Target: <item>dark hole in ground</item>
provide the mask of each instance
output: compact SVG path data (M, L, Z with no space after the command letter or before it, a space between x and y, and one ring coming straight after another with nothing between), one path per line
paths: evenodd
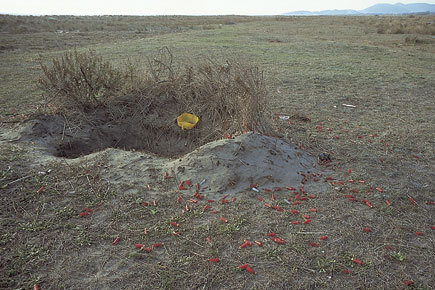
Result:
M108 148L118 148L126 150L134 150L151 152L160 156L171 157L177 157L185 154L210 141L214 136L210 133L210 129L205 128L204 123L200 120L196 127L190 130L183 130L176 124L176 118L180 113L175 104L161 98L150 103L145 114L142 111L140 116L120 116L110 111L114 109L103 108L90 112L72 120L59 115L41 115L34 118L23 132L21 140L33 142L44 147L54 156L70 158L75 158ZM117 105L122 106L121 102Z
M93 124L87 123L77 128L68 126L68 122L61 116L44 115L33 119L25 131L21 140L34 142L47 148L50 153L58 157L75 158L108 148L118 148L126 150L136 150L152 152L161 156L174 157L184 154L193 150L198 147L198 139L201 135L198 128L187 131L183 131L173 122L169 125L163 128L158 128L150 127L143 130L139 130L129 124L117 123L113 121L109 121L101 124Z

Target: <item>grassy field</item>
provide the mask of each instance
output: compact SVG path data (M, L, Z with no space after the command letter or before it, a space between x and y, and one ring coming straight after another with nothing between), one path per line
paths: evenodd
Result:
M260 192L263 198L284 208L283 212L270 210L253 195L242 193L228 203L215 201L214 208L229 221L224 223L215 215L202 212L205 201L193 206L190 212L182 214L176 199L176 183L166 183L156 179L152 187L162 192L155 207L144 207L139 203L147 199L146 184L109 186L104 178L106 170L104 156L96 163L71 164L59 159L42 168L30 149L22 145L2 142L0 149L1 228L0 233L0 289L29 289L36 283L43 289L415 289L434 289L435 281L435 162L435 116L434 96L435 80L435 59L434 16L284 17L117 17L23 17L0 15L0 124L2 133L17 130L44 102L36 83L41 71L39 62L47 64L67 50L85 51L91 49L117 67L123 67L129 60L140 63L163 47L171 48L177 64L198 62L206 58L222 64L232 59L257 65L263 70L267 81L271 116L275 126L274 134L317 156L321 151L332 155L333 182L322 177L329 189L297 207L273 200L268 192ZM294 226L288 222L295 219L291 210L312 216L313 223ZM148 246L158 242L164 244L150 253L134 247L135 242ZM245 239L261 241L264 245L240 248ZM265 235L274 231L286 244L274 243ZM256 271L254 275L237 267L246 262ZM87 216L79 216L85 207L94 211ZM170 225L169 220L178 223L177 230ZM290 116L288 121L280 120L281 115ZM118 235L121 240L115 245L111 244ZM51 168L51 174L37 174ZM174 230L182 232L180 236L172 236ZM210 262L208 258L219 258L220 262ZM372 208L360 200L370 200ZM283 198L290 193L276 192Z

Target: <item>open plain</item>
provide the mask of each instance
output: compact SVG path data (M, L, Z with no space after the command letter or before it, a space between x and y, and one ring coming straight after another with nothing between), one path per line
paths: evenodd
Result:
M78 17L68 16L0 16L0 289L30 289L36 284L41 289L435 289L435 274L435 19L434 15L327 17L167 16L143 17L121 16ZM148 146L117 146L107 141L103 147L92 147L93 141L74 147L59 143L78 130L79 122L56 123L52 132L43 125L36 138L32 133L40 120L72 120L76 114L72 107L55 100L37 84L44 75L41 65L51 68L53 61L75 50L77 54L91 52L124 72L134 68L135 76L155 62L171 76L162 80L156 67L150 72L160 92L151 98L141 96L150 86L144 87L130 75L131 84L110 97L110 102L140 96L139 100L153 100L147 106L145 127L166 117L167 123L150 129L153 135L135 137ZM201 101L191 103L200 120L198 128L182 132L173 121L186 107L182 97L172 100L171 93L188 87L171 73L183 76L186 66L198 74L196 95ZM231 95L229 88L244 88L255 103L234 102L236 114L231 118L206 117L207 108L219 113L222 103L213 99L214 94L221 96L223 87ZM99 119L114 125L113 116L121 118L112 105L110 118ZM245 119L257 124L262 120L267 125L255 129L244 124ZM204 73L200 68L203 63L216 65ZM127 132L125 117L120 132ZM177 79L176 85L166 86L166 82ZM230 101L224 108L232 113ZM207 98L202 98L198 92L207 92ZM239 69L239 74L226 71ZM215 83L211 76L220 76Z

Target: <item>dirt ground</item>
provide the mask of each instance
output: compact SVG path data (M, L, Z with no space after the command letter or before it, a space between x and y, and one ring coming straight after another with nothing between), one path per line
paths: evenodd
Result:
M116 183L134 183L138 184L145 182L146 176L136 174L144 169L156 171L161 176L167 174L179 181L188 180L203 181L207 183L207 197L216 198L225 193L232 194L251 190L250 185L254 184L258 187L271 189L284 187L290 184L295 186L300 183L303 176L312 175L316 176L315 169L318 159L278 138L267 136L252 132L248 132L241 135L208 143L196 149L191 149L190 143L195 144L194 139L200 138L200 130L182 131L176 124L172 124L173 135L167 132L163 133L164 137L155 148L159 148L161 154L147 155L144 144L140 144L138 138L130 142L131 146L123 146L124 142L117 141L117 139L132 140L126 125L104 124L104 128L110 128L112 133L102 132L101 127L97 125L93 127L82 129L75 134L69 130L65 130L65 120L59 116L40 116L30 121L28 125L21 130L20 135L16 142L39 149L39 154L44 154L47 158L50 154L57 157L76 158L73 163L80 163L83 157L92 153L93 158L98 158L98 152L105 150L107 158L107 166L113 168L113 175L104 177ZM325 186L317 186L316 191L325 190ZM149 139L154 139L146 132L142 132ZM123 150L105 149L114 147L122 148ZM128 152L132 149L142 152ZM194 151L184 154L189 149ZM311 190L310 185L304 184ZM178 160L173 158L179 156Z
M126 289L154 287L168 289L179 287L186 289L261 289L268 288L291 289L346 288L355 285L355 277L364 289L387 288L391 285L403 283L400 278L416 279L408 273L412 267L418 271L420 280L433 281L431 258L433 246L430 220L425 218L432 211L433 201L382 195L382 189L363 180L353 180L351 170L341 175L337 162L319 159L280 139L250 132L237 136L208 143L176 159L145 152L109 148L80 157L55 157L55 141L62 133L58 118L38 117L22 129L2 130L2 154L10 158L2 162L2 170L10 176L2 186L2 201L8 210L2 213L2 225L6 232L2 236L2 244L19 243L17 257L4 253L3 265L9 272L2 279L2 287L13 285L12 277L32 272L27 284L35 283L47 289ZM20 233L13 235L8 234L8 228L20 228ZM247 263L255 274L239 267ZM418 229L413 226L414 220L419 220ZM228 276L237 281L229 284ZM54 122L59 127L52 131Z
M120 148L127 150L143 150L165 156L179 156L198 146L196 140L201 139L197 130L181 132L176 124L176 119L178 115L177 109L174 103L161 98L155 100L148 105L148 111L141 127L137 123L133 125L127 120L114 120L105 109L86 115L85 119L79 122L69 121L66 116L54 115L43 115L35 119L25 128L21 139L43 146L49 152L55 156L73 158L99 151L109 147Z
M100 112L79 124L64 115L40 115L40 93L30 84L39 72L38 62L60 54L57 50L44 51L36 47L57 47L57 33L33 34L36 52L23 49L1 50L2 99L0 135L0 289L31 289L36 284L41 289L435 289L435 194L433 107L433 36L426 34L391 34L377 32L381 27L394 28L400 21L408 23L407 29L432 22L433 15L396 18L385 17L285 17L249 18L220 26L213 17L213 29L193 27L187 31L178 29L186 24L182 18L162 35L121 40L108 33L106 42L97 46L99 53L118 60L144 50L149 54L157 47L172 45L177 50L213 55L223 50L260 61L272 76L269 80L271 132L227 132L218 127L221 138L207 141L208 124L200 121L196 129L182 132L174 122L179 112L175 105L162 112L154 109L171 102L167 99L157 99L143 124L154 124L148 134L140 135L131 125L116 122ZM10 47L24 47L28 43L12 43L24 37L14 32L8 32L0 36L11 42ZM89 33L73 41L85 45Z

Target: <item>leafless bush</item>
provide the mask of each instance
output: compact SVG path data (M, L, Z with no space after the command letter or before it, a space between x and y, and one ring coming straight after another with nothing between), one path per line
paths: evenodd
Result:
M199 136L203 143L220 138L225 133L234 133L250 130L264 131L267 93L263 72L255 65L233 61L221 61L209 59L185 64L175 64L173 55L168 48L164 48L156 55L147 59L145 67L141 67L138 62L128 61L123 69L115 70L110 63L91 52L86 53L68 52L60 59L54 59L50 67L41 64L43 74L39 80L39 85L44 91L49 101L55 104L57 108L70 117L70 121L74 119L78 122L90 120L95 123L98 116L98 123L116 122L125 127L131 127L132 134L142 136L146 132L162 132L173 129L173 122L177 115L183 112L190 112L200 117L200 122L195 131ZM166 132L177 135L179 130Z
M210 59L175 67L173 56L169 49L165 48L161 50L159 54L148 60L147 76L144 78L146 85L139 95L143 97L169 96L175 99L179 111L191 112L202 117L203 126L231 132L259 129L265 114L267 90L263 73L257 66L250 64L233 61L220 62Z
M43 72L38 81L38 85L45 93L46 101L54 103L58 106L70 109L89 110L107 103L108 99L119 91L123 85L122 73L114 69L110 63L104 60L91 51L83 53L74 52L65 52L61 59L52 59L52 65L49 67L41 63L41 67Z
M170 51L166 51L166 65L162 65L160 59L150 63L150 70L155 77L157 71L161 74L163 69L167 76L156 79L158 90L175 97L183 109L204 116L215 126L225 130L236 131L250 130L253 126L261 121L266 105L266 99L267 91L262 71L254 65L228 61L224 63L217 63L210 59L194 64L184 66L178 72L174 72L170 59Z

